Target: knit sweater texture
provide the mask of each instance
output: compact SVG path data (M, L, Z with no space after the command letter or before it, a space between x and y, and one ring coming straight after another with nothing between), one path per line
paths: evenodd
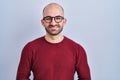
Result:
M25 47L23 48L19 64L17 72L16 80L30 80L31 70L33 73L34 79L32 80L74 80L74 75L75 71L77 72L78 76L78 80L91 80L90 74L90 70L88 65L86 53L83 47L79 44L64 36L64 38L61 42L57 43L51 43L45 40L45 36L41 37L32 41L25 45Z

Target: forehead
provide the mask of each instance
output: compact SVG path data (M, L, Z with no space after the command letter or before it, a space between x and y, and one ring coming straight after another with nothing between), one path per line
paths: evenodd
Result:
M59 5L55 4L52 4L48 5L44 8L43 13L44 18L46 16L59 16L57 15L62 16L64 15L64 13L63 8Z

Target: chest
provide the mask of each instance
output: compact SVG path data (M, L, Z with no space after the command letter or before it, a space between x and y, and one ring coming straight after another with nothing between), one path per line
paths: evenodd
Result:
M70 47L58 46L53 46L55 47L51 46L46 46L48 47L41 47L35 50L33 54L33 65L34 69L49 70L53 70L57 69L55 70L59 69L61 70L65 69L72 70L75 66L75 51L69 48Z

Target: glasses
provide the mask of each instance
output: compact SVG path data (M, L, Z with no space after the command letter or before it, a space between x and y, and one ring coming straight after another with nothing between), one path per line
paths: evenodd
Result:
M57 23L59 23L65 18L61 16L50 17L52 16L47 16L42 19L45 20L46 23L51 23L54 17L54 21Z

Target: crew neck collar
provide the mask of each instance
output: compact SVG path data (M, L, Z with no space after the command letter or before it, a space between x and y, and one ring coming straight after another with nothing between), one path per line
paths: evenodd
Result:
M46 43L53 45L62 44L65 40L65 36L63 36L63 40L57 43L53 43L46 40L44 35L43 37Z

